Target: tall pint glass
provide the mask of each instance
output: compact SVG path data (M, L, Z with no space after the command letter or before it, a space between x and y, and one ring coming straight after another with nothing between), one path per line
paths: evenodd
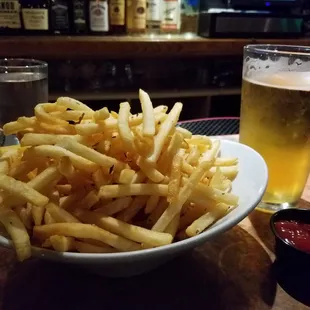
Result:
M260 153L267 163L269 174L268 188L258 208L267 212L274 212L281 209L295 206L300 198L310 171L310 48L295 46L251 45L245 47L244 52L240 134L240 142L248 145Z

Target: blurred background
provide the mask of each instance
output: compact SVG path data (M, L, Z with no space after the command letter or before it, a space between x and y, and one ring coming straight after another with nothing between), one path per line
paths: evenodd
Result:
M49 65L49 98L51 102L59 96L71 96L84 102L95 108L106 106L115 111L120 101L131 101L134 109L139 110L138 89L142 88L150 93L154 104L164 104L171 106L176 100L185 103L181 119L228 116L239 116L242 69L242 52L245 45L255 43L265 43L310 45L310 1L294 0L125 0L32 0L8 1L0 0L0 58L16 57L35 58L47 61Z

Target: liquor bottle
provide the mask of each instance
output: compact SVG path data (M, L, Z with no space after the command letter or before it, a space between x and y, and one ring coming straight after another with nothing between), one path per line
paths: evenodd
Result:
M148 32L154 33L158 33L160 29L162 10L162 1L160 0L147 0L147 9L146 14L147 28Z
M110 30L111 34L122 34L126 33L126 27L125 6L125 0L110 0L109 5L109 10Z
M128 0L127 3L127 31L130 33L144 33L146 29L146 0Z
M51 0L50 7L50 15L51 27L51 31L56 34L62 34L69 33L70 31L69 7L69 1L65 0Z
M89 21L90 31L94 34L107 34L109 30L109 21L108 4L107 0L90 0L89 3Z
M180 31L181 23L181 5L180 0L163 0L163 13L161 23L161 32L164 33L177 33Z
M49 32L49 17L48 13L49 9L49 0L22 0L21 3L22 13L22 17L25 33L30 34L44 34Z
M0 0L0 34L6 34L8 35L17 34L22 31L21 30L20 5L18 0L4 1L6 0Z
M86 1L84 0L73 0L73 4L72 8L73 14L73 32L77 34L86 34L88 31L88 27L87 20L88 20L87 16Z

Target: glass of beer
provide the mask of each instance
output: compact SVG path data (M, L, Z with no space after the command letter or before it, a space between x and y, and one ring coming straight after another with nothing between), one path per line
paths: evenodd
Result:
M20 116L33 116L33 109L35 105L41 102L48 102L48 66L46 62L32 59L0 59L0 127L7 122L15 120Z
M245 47L244 53L242 95L240 133L240 142L248 145L260 153L267 163L269 174L268 187L262 201L257 209L271 213L277 210L296 206L301 196L310 171L310 48L296 46L250 45Z

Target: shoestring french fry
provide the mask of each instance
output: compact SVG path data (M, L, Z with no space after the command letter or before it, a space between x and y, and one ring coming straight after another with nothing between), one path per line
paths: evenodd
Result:
M143 207L145 207L148 197L146 196L136 196L132 201L130 205L119 213L117 214L116 218L125 222L128 222L132 220Z
M181 212L182 207L192 193L193 189L197 186L200 180L204 175L211 165L209 161L204 161L199 164L193 173L186 182L180 190L177 198L170 202L168 207L159 219L152 228L152 230L157 231L164 231L170 223L173 218L179 213ZM210 155L210 161L212 161L212 157Z
M66 237L61 235L52 235L49 239L54 250L58 252L69 252L75 250L75 242L74 238L70 237Z
M220 141L201 135L193 134L188 130L177 125L183 105L177 101L170 111L166 105L154 107L148 94L140 88L139 95L142 113L132 114L129 102L122 102L118 112L111 111L106 107L94 110L78 100L67 97L59 97L55 103L39 103L34 109L34 116L21 116L15 121L5 124L3 130L5 134L16 134L22 145L0 149L0 221L13 242L19 261L31 256L31 244L59 252L98 253L110 253L141 250L161 246L202 233L238 205L238 198L233 192L233 180L238 176L238 158L220 157Z
M128 184L124 185L105 185L100 188L99 195L102 198L116 198L126 196L148 195L148 196L152 195L167 196L168 192L168 185L162 184Z
M199 234L211 225L218 219L224 216L228 212L229 208L230 207L222 203L220 203L213 209L211 211L204 214L193 222L186 230L186 234L190 237L194 236Z
M130 196L125 196L127 197L122 197L114 200L98 208L96 208L95 212L99 212L103 213L108 216L111 216L123 210L128 208L131 204L133 200L134 199Z
M134 137L129 125L130 106L128 102L122 102L121 104L120 102L120 107L118 121L118 128L120 136L123 142L125 148L132 152L136 151L135 150Z
M103 242L121 251L134 251L140 249L140 245L137 243L112 233L108 231L98 227L90 224L78 223L54 223L56 224L43 225L34 227L33 232L34 238L40 239L44 240L54 235L59 235L68 237L81 238L87 238Z
M143 118L143 135L146 136L154 136L155 134L155 121L153 105L149 96L147 93L140 89L139 92L139 99L141 103L142 111L144 117Z
M31 256L31 247L30 238L26 229L24 225L20 219L17 215L13 210L1 208L0 211L0 222L2 223L10 237L14 245L17 257L20 261L23 261Z
M171 234L154 232L144 228L123 222L119 220L112 217L104 216L99 215L92 212L81 210L77 210L78 216L82 221L87 223L94 224L104 229L133 241L140 243L147 243L154 246L158 246L168 244L172 242L172 238Z
M146 159L151 163L153 163L157 162L161 152L166 140L168 139L168 136L171 131L175 126L176 125L180 115L182 108L182 103L178 102L177 102L172 109L168 115L168 116L160 127L159 131L155 137L154 140L154 149L153 153Z

